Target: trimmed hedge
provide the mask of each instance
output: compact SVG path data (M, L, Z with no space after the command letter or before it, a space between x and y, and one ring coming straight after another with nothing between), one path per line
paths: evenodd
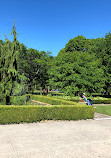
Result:
M34 100L46 103L53 105L81 105L79 103L71 101L61 100L63 99L58 99L53 97L43 96L34 95L30 95L30 98Z
M111 99L106 99L108 100L95 100L93 101L95 105L96 104L111 104Z
M22 106L4 105L2 106L1 104L0 109L0 124L6 124L17 123L26 122L30 123L39 121L44 120L75 120L88 119L92 119L94 116L94 108L90 106L81 106L67 105L63 105L55 106L57 105L51 106L25 106L27 105Z
M93 104L111 104L111 98L97 97L93 98L93 97L90 98L91 97L87 97L89 98L93 100ZM65 98L61 98L62 100L71 101L76 102L80 102L80 97L76 98L78 97L71 97L73 98L68 97L70 98L67 97ZM60 98L59 98L59 99L60 99Z
M95 99L91 99L93 100L93 104L111 104L111 99L109 98L106 99L105 97L103 101L103 99L99 99L93 98ZM73 99L69 99L70 101L79 102L81 101L79 100ZM68 99L67 98L67 100L68 100Z

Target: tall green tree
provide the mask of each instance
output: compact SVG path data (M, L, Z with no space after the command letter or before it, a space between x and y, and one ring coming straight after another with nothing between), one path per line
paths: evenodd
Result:
M77 93L79 91L85 91L89 93L96 92L102 92L103 90L105 78L104 77L104 72L102 68L101 67L101 59L97 58L96 53L93 52L90 47L91 47L91 41L88 40L88 41L83 37L78 37L72 40L74 43L71 43L73 45L70 45L70 42L67 44L66 43L66 47L61 50L55 60L50 71L50 84L54 86L58 86L62 91L63 89L65 93L69 95L73 95ZM88 45L88 42L90 42L90 45ZM88 50L89 48L90 52ZM78 47L77 45L78 43Z
M106 45L104 53L105 51L105 55L103 57L103 64L105 67L105 77L106 75L105 88L106 92L111 92L111 33L110 31L107 35L106 33L105 39Z
M23 73L27 78L27 83L28 91L33 91L35 87L37 88L44 87L48 84L48 80L49 78L48 73L48 69L49 65L50 55L44 51L38 52L40 51L31 48L29 49L25 49L25 48L22 44L21 46L21 51L19 55L19 70L21 74Z
M19 75L18 70L18 60L19 48L20 48L18 40L17 42L16 33L16 28L14 24L12 31L12 33L14 37L13 42L10 42L10 41L6 39L5 44L1 46L1 50L0 65L0 72L1 76L0 81L0 93L1 99L4 104L10 104L10 96L16 95L15 96L24 94L25 92L25 77L21 75Z

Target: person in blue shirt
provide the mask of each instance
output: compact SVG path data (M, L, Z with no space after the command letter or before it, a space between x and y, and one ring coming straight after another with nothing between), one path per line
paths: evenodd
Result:
M87 102L87 105L92 105L92 100L91 99L87 99L85 95L85 92L84 94L83 92L82 97L84 100L85 101Z

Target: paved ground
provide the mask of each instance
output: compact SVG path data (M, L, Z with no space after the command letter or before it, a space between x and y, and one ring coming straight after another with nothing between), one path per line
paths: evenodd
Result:
M0 125L0 158L111 158L111 118L107 119L98 120L96 116L95 120L91 120L71 121L44 121L36 123L32 123L28 124L26 123L22 124L4 125Z

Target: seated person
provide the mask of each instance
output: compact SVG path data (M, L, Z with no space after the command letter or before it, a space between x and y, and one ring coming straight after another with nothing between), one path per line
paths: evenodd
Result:
M82 97L84 100L85 101L87 102L87 105L92 105L92 100L91 99L87 99L85 95L85 92L84 94L83 92Z

